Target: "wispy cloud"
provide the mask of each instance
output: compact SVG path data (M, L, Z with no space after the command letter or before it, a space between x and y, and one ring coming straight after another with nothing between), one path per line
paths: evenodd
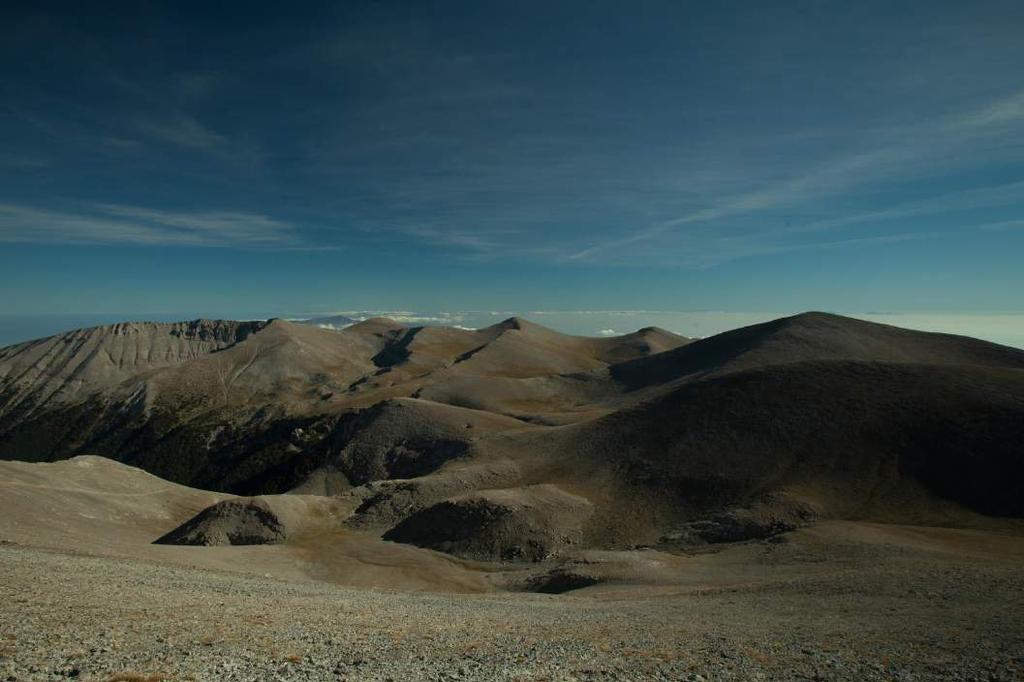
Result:
M939 122L938 127L949 130L975 130L1020 123L1024 118L1024 92L1018 92L993 101L982 107L958 116L948 117Z
M210 149L226 143L226 138L222 135L217 133L201 123L193 116L186 114L180 113L169 117L158 117L137 120L134 127L143 135L155 140L191 149Z
M6 168L22 170L32 170L50 167L50 163L47 159L30 155L14 154L4 152L0 152L0 168Z
M211 247L298 249L315 248L303 241L294 225L261 214L224 211L179 212L120 205L100 204L78 212L47 210L19 204L0 204L0 241L30 243L163 245Z
M401 233L426 243L446 247L454 247L482 254L489 254L498 251L504 251L511 246L513 236L521 231L510 229L489 229L472 231L463 229L418 225L414 224L398 228Z
M1024 220L1010 220L1006 221L1000 221L976 226L977 229L986 230L997 230L1024 229Z
M956 115L939 117L913 125L873 131L878 139L872 147L839 155L781 182L766 183L764 188L722 197L709 206L638 229L622 237L595 243L568 253L563 259L570 261L594 261L611 253L621 255L625 247L657 240L691 225L708 225L724 219L755 215L762 211L799 206L829 196L847 193L861 186L905 179L916 171L931 173L968 166L971 162L970 155L956 156L955 152L987 138L998 139L1024 128L1024 91L992 101L980 108ZM1001 202L1020 200L1024 183L1011 183L1000 187L954 193L931 205L923 202L816 222L802 227L776 231L762 230L762 238L797 232L839 228L857 224L906 216L941 212L961 204L990 205ZM832 242L836 244L868 243L863 240L851 239ZM799 248L781 246L777 248L766 246L769 251ZM747 254L743 249L735 251L736 258Z
M1024 203L1024 182L1013 182L994 186L949 192L931 197L927 200L903 203L882 210L853 213L837 218L809 223L788 228L786 232L814 232L838 229L869 223L882 223L896 219L918 216L953 213L978 208L997 207Z
M682 248L672 249L673 263L679 266L696 269L710 268L731 261L742 258L812 251L820 251L885 245L939 238L943 233L932 231L922 231L862 237L857 237L820 241L782 243L760 234L737 237L694 239ZM651 250L640 253L643 257L653 261L659 254ZM649 245L649 249L661 249L656 245Z

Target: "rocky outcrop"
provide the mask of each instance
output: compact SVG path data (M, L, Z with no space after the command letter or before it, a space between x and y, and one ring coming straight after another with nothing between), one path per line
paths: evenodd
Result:
M209 546L275 544L283 541L286 537L282 522L266 503L256 500L227 500L209 507L182 525L156 540L155 544Z
M583 526L592 512L591 504L583 498L569 494L552 485L538 485L522 488L483 491L443 501L411 516L386 533L384 539L408 543L474 559L514 561L539 561L551 558L564 548L581 543Z

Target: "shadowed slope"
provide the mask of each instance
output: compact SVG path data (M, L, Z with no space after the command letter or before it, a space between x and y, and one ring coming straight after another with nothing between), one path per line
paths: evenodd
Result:
M750 504L765 495L797 488L827 516L849 518L872 517L881 505L906 522L919 521L926 508L893 509L890 502L917 486L982 513L1006 516L1024 516L1024 505L1019 494L1024 468L1024 370L1002 368L818 361L757 368L687 383L652 401L570 429L561 449L587 453L615 470L622 484L647 490L666 516L691 517L712 510Z
M101 452L175 481L203 487L245 492L244 484L256 474L304 448L331 427L321 422L332 397L345 391L352 381L374 368L369 359L373 351L361 338L274 319L233 346L172 366L135 374L114 386L92 385L79 401L55 404L24 419L4 419L0 456L53 460L80 453Z
M546 376L593 370L617 362L646 356L688 343L687 339L656 328L648 328L623 336L600 338L570 336L520 318L511 318L477 331L450 327L405 327L385 318L374 318L347 328L341 333L373 339L380 347L373 360L376 365L400 376L414 376L448 369L460 375L516 377Z
M553 485L539 485L513 489L486 490L450 499L413 514L384 535L384 539L414 544L469 558L537 561L545 559L582 540L581 527L591 512L591 505L586 499L566 493Z
M362 485L373 481L417 478L439 470L450 462L468 460L475 454L477 441L495 433L526 428L525 424L514 419L485 412L409 398L398 398L380 402L369 408L347 413L340 418L327 438L321 456L315 461L308 457L294 465L293 470L302 474L295 477L295 490L320 494L328 491L341 492L354 485Z
M506 433L479 444L481 451L499 453L517 462L522 483L554 483L593 502L594 514L586 529L587 542L602 547L654 542L677 529L690 528L681 535L717 538L759 537L815 518L876 518L906 522L969 523L973 513L1024 517L1018 491L1024 482L1024 352L966 338L909 331L822 314L808 314L731 332L612 369L613 376L651 381L636 403L595 420L561 428ZM431 542L413 537L419 525L404 526L400 537L415 542ZM650 375L656 367L662 380Z
M659 330L649 329L625 336L604 338L577 337L563 334L520 318L511 318L500 323L476 332L488 340L481 347L459 358L458 372L516 377L546 376L590 371L624 359L641 357L686 343L687 339Z
M811 312L733 330L663 353L615 365L611 369L612 376L632 389L666 383L697 373L731 371L792 362L819 360L837 360L898 363L949 364L1024 368L1024 351L967 337L915 331L825 313Z

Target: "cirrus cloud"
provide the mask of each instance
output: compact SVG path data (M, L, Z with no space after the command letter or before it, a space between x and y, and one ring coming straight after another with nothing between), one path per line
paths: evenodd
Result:
M231 211L170 211L127 205L99 204L77 211L63 211L42 209L22 204L0 203L0 242L16 243L87 244L124 244L140 246L172 246L299 249L315 248L305 243L292 224L258 213Z

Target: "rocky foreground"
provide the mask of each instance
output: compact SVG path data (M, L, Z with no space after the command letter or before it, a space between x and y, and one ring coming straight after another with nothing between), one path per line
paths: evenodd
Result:
M452 595L350 589L326 584L167 566L144 561L74 555L10 544L0 547L0 679L9 680L527 680L1012 680L1024 678L1024 570L1015 562L974 560L963 562L930 552L890 546L836 546L827 557L806 555L782 542L757 546L766 579L725 588L595 593L591 596L502 594ZM809 564L805 577L773 581L780 561L791 565L802 557ZM831 568L818 570L827 558Z

